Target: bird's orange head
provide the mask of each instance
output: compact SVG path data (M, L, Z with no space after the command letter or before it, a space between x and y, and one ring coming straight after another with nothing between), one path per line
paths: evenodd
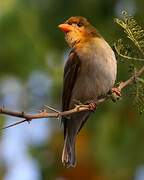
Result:
M76 17L72 17L68 19L65 23L61 24L58 26L65 34L65 36L66 40L70 47L74 47L76 45L81 42L87 41L89 38L97 36L100 36L94 27L88 22L86 18L79 16L74 16Z

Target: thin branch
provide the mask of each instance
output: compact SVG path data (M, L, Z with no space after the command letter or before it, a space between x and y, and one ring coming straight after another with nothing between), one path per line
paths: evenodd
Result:
M47 112L47 110L43 110L39 113L35 114L27 114L23 112L11 111L4 108L0 108L0 114L8 115L10 116L17 117L25 119L24 120L16 122L17 123L12 124L2 128L0 129L4 129L9 128L14 126L25 122L29 122L34 119L45 118L59 118L61 117L70 115L76 113L83 111L90 111L91 109L92 108L88 105L77 105L75 108L67 111L61 112L59 112L55 110L55 112Z
M121 54L116 45L115 43L114 46L114 47L116 51L119 56L125 59L137 61L143 61L144 63L144 58L139 58L128 56Z
M137 78L143 74L144 72L144 65L140 70L135 73L134 75L124 82L121 82L119 86L118 87L119 91L121 91L121 90L129 85L133 84Z
M54 112L49 112L45 109L40 112L41 113L31 114L27 114L24 112L11 111L6 109L5 108L4 106L0 108L0 114L9 115L9 116L18 117L24 119L8 126L1 128L4 129L26 122L29 122L34 119L45 118L60 118L64 116L68 116L72 114L84 111L93 111L93 110L90 105L76 105L75 108L72 109L67 111L60 112L56 110L55 109L48 106L46 106L46 108L51 110ZM116 87L119 92L121 92L123 88L125 88L130 85L134 83L137 78L143 74L144 74L144 66L131 77L127 80L123 82L122 82ZM111 98L110 97L109 95L106 96L98 100L96 104L98 105Z
M15 123L14 123L0 129L2 130L12 127L27 121L29 123L31 122L25 119L20 121L19 121Z

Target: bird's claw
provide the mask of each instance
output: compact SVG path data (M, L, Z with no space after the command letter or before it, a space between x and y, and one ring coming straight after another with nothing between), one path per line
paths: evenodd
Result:
M117 88L115 87L111 89L111 93L112 101L116 102L118 100L121 98L121 91Z
M114 87L115 88L112 88L111 92L115 94L120 97L121 97L121 92L118 88Z
M94 102L92 102L88 104L90 110L94 112L96 110L97 104Z

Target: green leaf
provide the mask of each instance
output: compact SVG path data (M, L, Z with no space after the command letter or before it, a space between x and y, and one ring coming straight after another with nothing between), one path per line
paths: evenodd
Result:
M134 18L133 16L130 16L126 13L128 12L122 12L123 17L124 18L120 19L115 18L114 21L123 28L125 33L126 33L128 39L130 39L138 49L140 52L142 57L144 57L144 30L137 22Z

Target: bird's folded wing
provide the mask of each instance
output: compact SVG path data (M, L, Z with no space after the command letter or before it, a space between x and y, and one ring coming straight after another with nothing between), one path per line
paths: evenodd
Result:
M64 72L64 78L63 87L62 104L62 109L63 111L68 110L71 97L72 91L76 81L79 69L80 69L80 60L77 54L73 51L71 51L67 61L65 65Z
M71 51L69 55L68 59L65 65L64 72L64 78L63 87L62 104L62 110L64 111L69 109L69 104L71 99L72 91L73 89L77 78L78 72L80 68L81 63L79 58L77 54L73 51ZM64 125L64 131L65 131L66 126L66 118L62 118L62 122ZM66 133L64 132L64 134Z

